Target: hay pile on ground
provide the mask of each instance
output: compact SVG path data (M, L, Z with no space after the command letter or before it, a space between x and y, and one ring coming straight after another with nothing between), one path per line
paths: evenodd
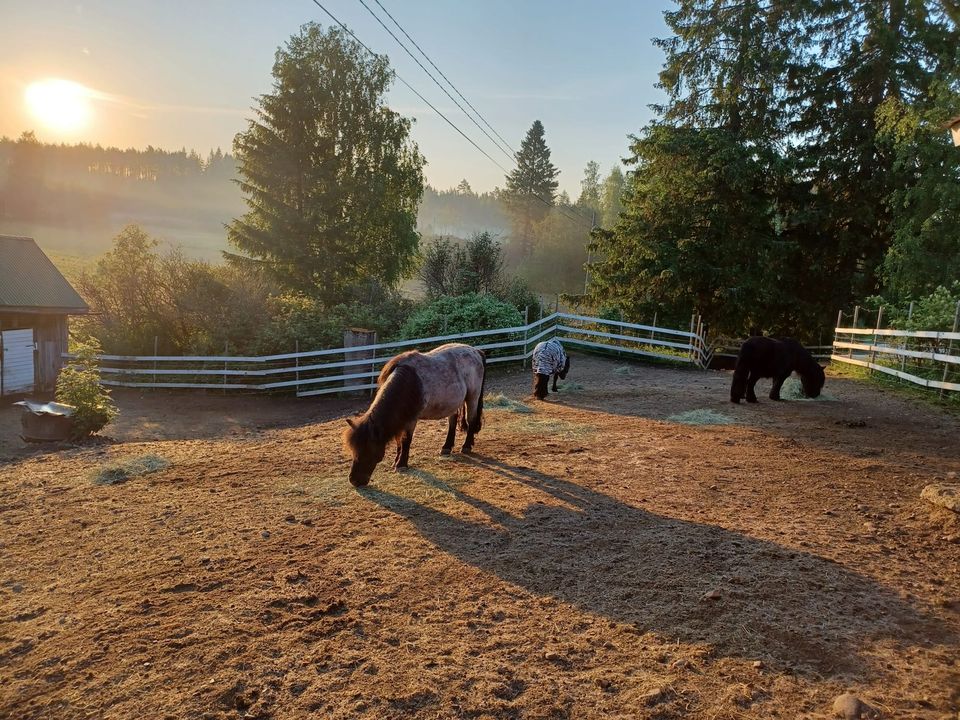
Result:
M681 424L694 425L723 425L734 424L736 421L731 417L719 412L708 409L696 409L675 414L667 417L668 421Z

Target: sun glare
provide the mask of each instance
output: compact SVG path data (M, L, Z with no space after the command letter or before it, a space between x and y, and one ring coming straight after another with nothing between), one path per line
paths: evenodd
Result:
M61 79L46 79L29 84L24 95L26 105L31 115L48 129L66 135L84 129L89 123L93 113L90 101L94 91L78 83Z

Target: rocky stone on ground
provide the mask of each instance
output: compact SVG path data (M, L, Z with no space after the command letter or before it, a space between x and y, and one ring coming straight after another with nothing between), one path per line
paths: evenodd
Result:
M931 483L922 489L921 498L926 500L931 503L935 504L956 512L960 513L960 484Z

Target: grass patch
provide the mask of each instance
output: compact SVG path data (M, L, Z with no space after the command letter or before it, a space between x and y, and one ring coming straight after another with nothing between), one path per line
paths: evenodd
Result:
M696 409L668 416L667 420L675 423L691 425L723 425L736 424L734 418L713 410L707 409Z
M948 412L960 417L960 392L946 392L941 399L938 389L931 389L878 372L871 372L869 369L840 362L832 362L829 369L828 384L831 378L837 378L863 381L892 392L899 396L924 403Z
M133 478L162 470L170 466L171 462L164 458L152 454L129 459L103 466L93 472L92 480L97 484L106 485L114 485L123 483Z
M821 394L816 398L810 398L804 395L801 382L797 378L791 377L782 384L780 395L783 400L796 401L836 401L836 397L826 392L821 391Z
M526 405L518 401L511 399L500 393L486 395L484 398L484 405L489 408L491 407L517 413L534 413L533 409Z

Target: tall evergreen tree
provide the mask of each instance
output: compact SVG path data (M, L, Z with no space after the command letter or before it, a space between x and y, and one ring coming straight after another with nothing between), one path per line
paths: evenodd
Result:
M765 199L760 216L768 223L763 234L740 209L745 198L735 193L698 195L695 176L678 175L689 187L673 197L691 218L699 215L705 200L716 204L717 215L747 223L741 228L727 222L727 234L715 235L712 223L697 232L726 248L722 254L735 259L742 238L767 238L754 248L756 258L772 264L762 267L783 296L772 305L760 285L748 281L714 288L719 296L734 288L754 288L757 302L767 302L766 330L791 324L799 334L830 322L839 308L877 288L879 266L899 227L908 227L896 219L907 211L915 221L925 213L915 195L909 211L900 192L923 179L939 187L947 187L933 175L910 171L909 144L897 146L877 123L885 105L893 100L921 113L931 106L931 90L939 77L957 91L956 75L951 74L960 42L956 24L935 0L678 0L678 9L664 14L674 36L657 42L667 54L660 80L668 101L657 108L660 118L640 135L645 142L656 136L658 126L723 134L724 141L703 143L704 150L725 152L731 142L752 160L741 171L754 173L753 181L740 185L758 188ZM637 191L658 192L647 181L659 151L657 144L635 153L638 177L630 179L624 219L613 229L619 243L604 249L608 235L596 234L598 250L609 250L595 283L600 301L611 286L601 275L609 268L650 258L652 239L640 235L647 227L630 220L644 203ZM926 236L929 247L944 247L948 224L942 222L935 238ZM676 242L674 251L661 245L655 252L670 254L692 239L682 236L653 243ZM913 138L930 142L929 132Z
M581 182L581 192L576 204L582 210L586 211L588 216L593 216L596 222L600 221L602 215L601 204L601 184L599 163L591 160L587 164L584 170L584 176Z
M326 302L338 302L350 287L373 280L392 286L412 268L418 243L415 212L423 190L423 158L410 138L411 121L386 107L383 97L393 78L385 57L369 57L361 46L338 29L323 30L311 22L275 54L273 91L260 97L254 118L233 143L249 211L227 228L230 242L249 257L231 256L237 262L260 261L284 286L314 295Z
M506 187L504 195L513 218L516 249L520 257L528 257L532 250L533 224L543 219L556 198L559 171L550 161L550 151L545 141L543 124L537 119L528 131L516 156L517 167L506 177Z
M606 228L612 228L616 223L623 208L622 199L625 186L625 177L619 166L614 166L608 176L604 179L602 187L601 200L602 213L600 225Z

